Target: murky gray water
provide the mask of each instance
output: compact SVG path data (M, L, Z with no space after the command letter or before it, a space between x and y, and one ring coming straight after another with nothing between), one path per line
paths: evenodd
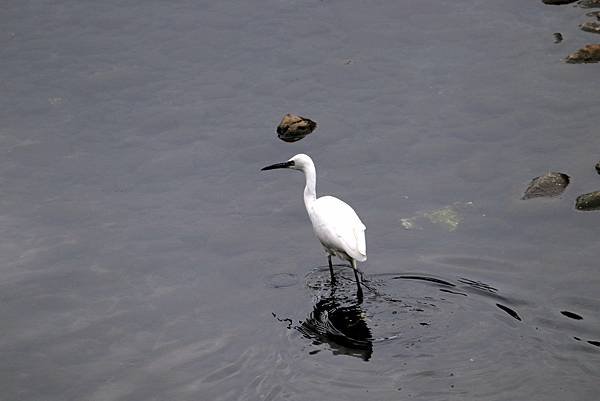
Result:
M598 65L566 65L559 60L597 37L577 30L586 10L570 6L545 6L539 1L274 1L258 2L92 2L40 1L6 3L0 10L0 114L0 316L1 400L484 400L596 400L600 389L600 269L598 265L600 212L578 212L573 208L576 195L600 189L600 179L593 167L600 157L597 91ZM318 193L339 195L355 208L367 226L368 261L362 265L367 286L362 304L357 301L352 272L339 267L340 285L331 288L326 258L313 234L302 204L302 175L288 171L258 172L261 167L304 151L317 163ZM529 180L550 170L570 175L572 183L559 198L520 200ZM317 120L319 129L300 142L289 144L276 139L275 126L287 111ZM553 32L561 32L565 40L555 45Z

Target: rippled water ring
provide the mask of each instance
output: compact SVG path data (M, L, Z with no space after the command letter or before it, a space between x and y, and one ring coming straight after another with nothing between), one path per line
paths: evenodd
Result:
M338 269L340 281L332 289L329 279L329 273L325 267L309 272L305 279L306 286L311 292L315 300L313 309L297 329L317 344L328 343L333 352L359 356L366 360L371 358L374 344L389 343L399 350L447 341L453 337L460 337L471 328L481 330L481 322L489 319L496 324L495 316L499 313L504 313L514 319L521 320L511 307L504 305L507 301L492 286L474 280L459 279L454 282L437 277L418 274L394 273L366 276L364 281L365 287L362 303L357 296L351 269Z

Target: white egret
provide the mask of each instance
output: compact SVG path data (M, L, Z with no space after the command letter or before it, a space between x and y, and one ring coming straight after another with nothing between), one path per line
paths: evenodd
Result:
M362 296L356 261L363 262L367 260L365 233L366 228L354 210L347 204L341 200L331 196L316 197L316 171L313 161L308 155L299 154L294 156L286 162L274 164L263 168L261 170L269 170L283 168L295 169L304 172L306 183L304 191L304 203L315 233L327 253L332 282L335 282L331 257L336 256L349 262L353 268L359 292Z

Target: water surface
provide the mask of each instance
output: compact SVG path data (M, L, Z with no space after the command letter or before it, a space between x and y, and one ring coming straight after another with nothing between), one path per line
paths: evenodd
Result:
M586 10L513 0L500 2L452 1L110 2L31 1L6 4L0 11L1 88L0 171L0 320L1 386L6 400L305 400L326 399L508 400L596 400L599 389L600 341L598 238L600 212L577 212L573 206L577 195L599 189L600 179L593 168L599 157L597 89L598 65L567 65L560 60L595 37L578 29ZM324 255L312 233L302 202L303 176L291 171L259 172L260 168L304 151L317 163L318 193L338 196L352 205L367 225L368 261L362 265L368 287L362 302L357 301L351 271L339 266L340 285L332 289ZM520 200L529 180L550 171L564 172L572 178L568 188L559 198ZM276 124L288 111L314 119L320 127L304 140L291 144L276 139ZM402 220L415 217L416 226L406 230ZM561 32L565 40L555 45L552 33ZM439 221L452 216L451 226Z

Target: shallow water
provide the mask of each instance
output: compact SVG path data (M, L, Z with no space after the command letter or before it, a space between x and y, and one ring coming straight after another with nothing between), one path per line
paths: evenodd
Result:
M0 180L2 184L0 242L0 339L2 400L273 400L358 399L477 400L595 400L600 389L600 273L597 262L600 212L579 212L573 207L577 195L599 189L596 85L599 65L566 65L561 58L597 38L578 29L586 10L570 6L546 6L539 1L469 2L316 1L218 2L18 2L0 9L1 27ZM324 255L313 235L301 201L303 177L290 171L259 172L260 168L302 152L310 154L317 164L318 193L340 196L355 208L367 226L368 261L361 265L367 287L359 303L350 269L338 266L339 285L332 289ZM559 198L520 200L529 180L550 170L570 175L571 184ZM276 138L275 126L288 111L316 120L319 128L308 137L291 145ZM553 32L561 32L565 40L555 45Z

